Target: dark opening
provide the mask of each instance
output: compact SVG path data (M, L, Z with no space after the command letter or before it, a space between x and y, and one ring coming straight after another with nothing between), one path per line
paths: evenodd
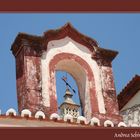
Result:
M39 115L38 119L41 120L43 120L43 116Z
M82 119L80 122L81 125L85 125L85 123Z
M10 112L9 115L10 117L14 117L14 113L12 112Z
M57 120L57 118L53 118L52 120L56 122Z
M111 124L107 124L107 127L112 127Z
M29 117L29 115L28 114L24 114L24 118L28 119Z
M66 120L68 121L66 122L71 123L71 120L69 119Z

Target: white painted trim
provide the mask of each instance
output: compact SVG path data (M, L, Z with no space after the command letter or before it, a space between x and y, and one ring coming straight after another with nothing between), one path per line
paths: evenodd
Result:
M104 101L102 93L101 81L100 76L100 72L99 67L95 60L94 61L91 57L91 52L84 46L83 45L76 42L70 38L69 37L65 37L65 38L58 40L54 40L49 42L47 48L47 52L43 52L45 53L42 55L41 61L42 79L42 95L44 99L43 105L47 107L50 107L50 98L48 86L45 86L49 84L49 63L53 58L56 54L65 53L69 53L74 54L80 57L86 61L91 68L93 72L95 80L96 94L99 110L100 113L106 113L105 108ZM85 93L88 93L88 91L85 91ZM55 88L54 90L56 90Z
M21 117L24 117L24 115L29 115L29 117L31 117L31 113L32 114L30 110L26 109L25 109L21 111Z
M51 120L55 119L60 120L60 116L56 113L54 113L50 115L50 120Z
M100 120L98 118L94 117L93 117L90 122L90 125L94 126L94 123L97 123L99 127L100 125Z
M45 115L44 112L40 111L37 111L35 115L35 119L36 117L38 119L41 115L43 119L45 119Z
M6 112L6 116L9 116L10 113L13 113L14 116L16 116L16 110L12 108L8 109Z
M73 123L73 116L69 114L67 114L64 116L64 120L66 123L69 119L71 123L72 121Z
M131 127L140 127L138 124L131 124Z
M85 124L87 124L87 119L83 116L79 116L77 119L77 123L81 123L81 121L84 121Z
M127 127L125 123L124 122L120 122L118 125L118 127Z
M107 119L104 123L104 126L107 127L107 125L111 125L111 127L114 127L114 125L112 121L108 120Z

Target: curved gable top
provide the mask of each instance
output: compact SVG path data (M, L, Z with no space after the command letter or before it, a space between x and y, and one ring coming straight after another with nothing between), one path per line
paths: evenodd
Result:
M93 39L85 35L84 35L78 31L69 23L66 24L60 28L58 29L45 31L43 36L39 36L31 35L24 33L19 33L16 38L13 44L12 45L11 50L14 56L18 56L17 55L24 46L27 46L33 48L38 53L43 51L41 50L47 50L47 46L48 42L54 40L58 40L66 37L67 36L71 38L73 40L81 44L89 49L93 54L92 58L97 58L100 56L109 60L110 61L111 61L115 58L118 53L117 51L110 50L108 49L100 48L97 42Z
M66 24L60 28L55 30L49 30L45 32L44 31L44 35L46 43L47 43L52 40L58 40L66 37L67 36L74 40L75 41L85 46L92 52L96 49L94 48L99 46L97 42L98 41L96 41L93 39L89 37L84 35L77 30L69 23Z

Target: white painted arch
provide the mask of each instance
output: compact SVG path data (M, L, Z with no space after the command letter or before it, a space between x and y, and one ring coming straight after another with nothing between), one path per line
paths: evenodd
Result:
M83 121L85 125L86 123L87 125L87 119L83 116L79 116L77 119L77 123L81 123L81 121Z
M50 116L50 120L51 120L55 119L60 120L60 116L56 113L52 113Z
M73 116L69 114L66 114L63 119L64 119L64 120L66 123L69 119L71 123L72 121L73 123Z
M118 127L127 127L125 123L124 122L120 122L118 125Z
M29 115L27 116L31 117L31 113L32 114L30 110L28 109L23 109L21 112L21 117L25 117L25 115Z
M109 124L111 127L114 127L114 125L112 121L108 120L107 119L104 123L104 126L107 127L108 127Z
M59 62L56 66L56 70L61 71L65 71L69 73L75 80L76 83L78 87L79 95L80 98L78 98L82 101L80 101L81 103L83 107L85 105L83 104L82 103L84 103L84 101L86 94L84 94L89 92L87 90L89 89L85 89L85 85L87 84L87 79L86 74L82 67L76 62L71 60L63 60ZM89 101L87 105L88 109L91 109L90 104L90 103ZM90 100L89 97L88 100ZM89 110L90 112L92 111L90 110Z
M96 122L99 127L100 125L100 120L98 118L94 117L93 117L90 122L90 125L94 126L95 124Z
M17 114L15 109L11 108L6 111L6 116L9 116L11 112L15 117L16 115Z
M44 52L41 58L41 62L42 84L42 95L44 100L43 105L47 107L50 107L50 95L48 86L45 85L49 85L50 78L49 75L49 65L50 61L54 58L55 55L63 53L70 53L80 57L82 59L86 61L90 67L93 72L94 78L95 79L96 95L98 104L99 112L104 114L106 113L105 108L104 101L102 93L102 90L101 85L102 87L100 75L101 72L98 65L96 61L91 58L92 51L91 53L88 49L88 48L80 44L73 40L69 37L65 37L65 38L57 40L53 40L47 43L47 51ZM74 78L76 78L76 82L77 82L79 77L76 77L72 70L70 72L67 67L62 67L62 63L63 65L65 61L61 62L57 65L56 69L61 69L69 71L69 73L73 75ZM84 73L82 69L81 70L83 80L84 78L85 84L86 84L87 78L88 77L85 77L83 73ZM86 85L86 86L84 89L78 89L82 92L85 91L88 95L88 92L86 91L89 85ZM90 105L87 101L87 108L90 108ZM91 116L90 116L86 118L91 120ZM71 65L75 63L71 61ZM56 99L58 98L56 97L58 96L54 95ZM56 89L53 89L55 92L56 93ZM80 83L76 84L79 85L79 84ZM69 61L65 62L66 63ZM77 67L78 69L78 64ZM82 85L81 87L83 87Z
M35 119L36 117L37 119L41 116L44 120L45 119L45 115L44 112L40 111L37 111L35 115Z

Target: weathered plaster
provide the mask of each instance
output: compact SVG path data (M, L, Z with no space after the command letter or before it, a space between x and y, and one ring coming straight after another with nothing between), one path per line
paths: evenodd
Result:
M104 99L105 104L106 112L110 114L114 114L118 115L119 113L117 100L115 86L114 87L114 82L112 68L108 66L102 66L100 67L101 73L102 87Z
M120 113L123 117L123 120L126 125L130 127L130 126L134 127L134 125L136 125L140 126L140 104L132 106L131 107L126 109L126 110L121 111Z
M74 41L70 38L68 37L66 37L63 39L51 41L48 44L47 48L47 52L44 53L41 60L42 68L41 67L42 73L42 94L44 98L44 105L48 106L50 105L49 100L50 96L48 95L49 91L48 86L44 86L47 85L49 85L49 80L52 80L50 79L49 78L49 70L48 72L49 67L49 63L53 58L56 54L63 53L71 53L80 57L87 62L90 67L91 68L94 75L95 81L96 92L96 96L98 101L99 112L101 113L105 113L105 110L103 97L101 88L100 71L98 66L96 62L92 59L91 58L91 52L85 47L78 43ZM55 73L50 73L53 74ZM88 88L87 86L86 88ZM55 97L56 99L56 96Z
M117 102L111 63L117 54L117 52L99 47L97 42L90 38L83 35L75 30L69 23L67 25L58 30L51 30L47 32L46 31L42 37L33 36L25 34L19 34L13 44L11 49L13 53L16 58L16 67L17 89L18 103L19 113L25 108L30 110L33 115L39 110L43 111L48 118L52 113L57 113L58 109L56 89L56 85L55 72L58 70L63 70L69 72L73 77L75 79L78 86L79 94L80 99L84 117L89 120L93 117L100 119L103 126L104 121L108 119L112 121L116 126L122 119L118 112L118 106Z

